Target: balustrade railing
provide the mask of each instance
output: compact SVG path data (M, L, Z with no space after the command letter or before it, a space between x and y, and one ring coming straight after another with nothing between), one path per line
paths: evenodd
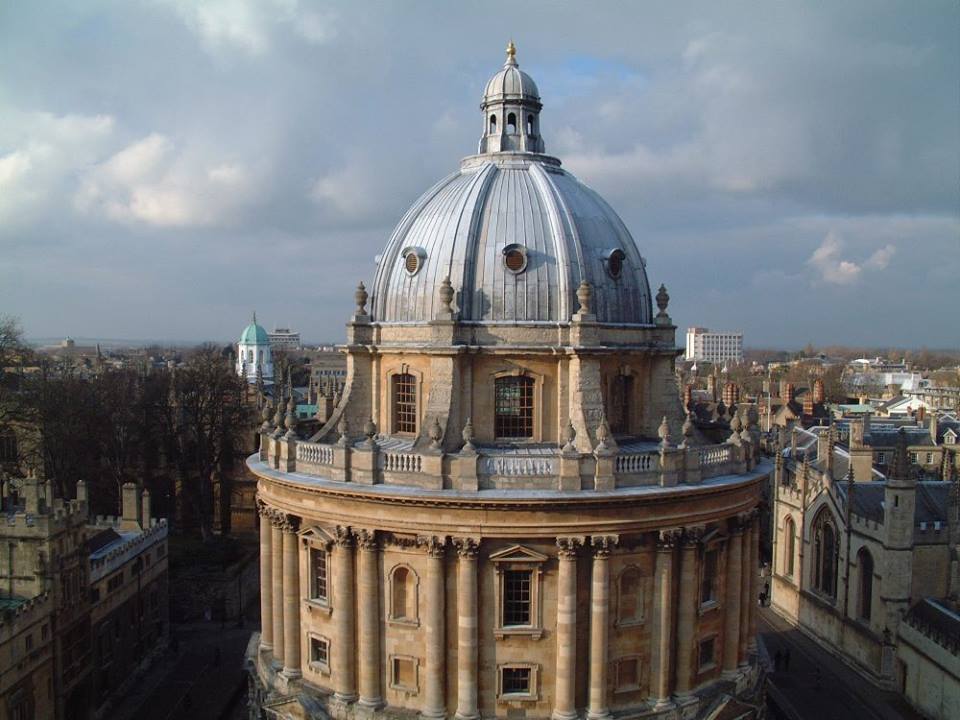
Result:
M634 474L655 471L658 465L658 454L649 452L643 453L624 454L616 456L615 468L615 472L621 474Z
M380 455L380 462L381 470L388 472L421 472L422 464L422 459L420 455L408 453L397 453L385 452Z
M334 460L334 446L303 442L297 442L296 451L296 459L299 461L321 465L332 465Z

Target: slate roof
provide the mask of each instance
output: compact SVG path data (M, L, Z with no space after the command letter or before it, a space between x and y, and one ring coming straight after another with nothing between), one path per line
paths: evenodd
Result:
M932 525L936 521L947 525L950 483L939 481L919 481L916 487L916 501L915 526L919 526L922 521ZM872 482L870 483L855 483L852 498L852 512L856 515L874 522L883 523L884 517L885 482ZM846 483L839 483L835 486L841 496L846 499L847 490Z

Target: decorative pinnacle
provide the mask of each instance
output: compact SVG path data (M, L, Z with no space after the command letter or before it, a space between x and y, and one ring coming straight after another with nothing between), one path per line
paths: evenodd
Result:
M362 281L358 285L358 286L355 292L355 302L357 307L356 314L359 315L366 315L366 306L368 298L368 294Z
M507 65L516 65L516 47L514 43L511 38L506 48L507 60Z

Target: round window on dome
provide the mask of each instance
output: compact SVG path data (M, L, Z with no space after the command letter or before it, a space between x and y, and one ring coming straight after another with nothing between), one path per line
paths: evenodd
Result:
M615 279L619 279L622 274L625 257L623 251L619 249L615 249L608 255L607 262L607 269L610 276Z
M405 248L402 253L404 268L407 273L412 276L416 274L421 268L426 255L423 250L419 248L410 248Z
M523 272L527 265L527 253L526 248L518 244L511 244L504 247L503 252L504 266L511 272L515 274Z

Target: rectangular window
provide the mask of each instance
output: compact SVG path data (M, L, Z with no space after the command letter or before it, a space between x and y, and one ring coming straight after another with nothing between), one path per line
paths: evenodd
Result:
M495 385L495 435L499 438L533 438L534 402L534 380L528 377L518 376L496 378Z
M398 433L404 433L415 434L417 429L416 380L412 374L403 373L392 376L393 414L393 432Z
M9 434L0 435L0 462L16 462L18 458L17 439L15 435Z
M634 689L639 686L639 662L637 657L620 659L617 665L617 681L616 686L618 690L625 690Z
M701 605L717 600L717 572L719 552L715 550L710 550L705 553L702 574L701 597Z
M630 407L632 399L633 381L632 376L618 375L613 380L611 388L609 410L611 432L619 434L624 434L630 432Z
M504 667L502 670L502 695L529 695L531 691L531 668L527 667Z
M329 661L329 643L325 638L310 637L310 662L326 666Z
M310 548L310 555L311 581L310 598L313 599L326 601L328 597L327 558L327 552L322 549Z
M715 638L711 637L700 642L699 647L699 667L701 671L707 669L715 664Z
M925 458L925 464L930 465L933 461L933 457L932 453L928 452L927 451Z
M414 659L407 657L394 657L392 664L392 686L409 691L417 691L416 665Z
M513 570L504 572L503 599L503 626L526 626L531 624L531 571L524 571Z

